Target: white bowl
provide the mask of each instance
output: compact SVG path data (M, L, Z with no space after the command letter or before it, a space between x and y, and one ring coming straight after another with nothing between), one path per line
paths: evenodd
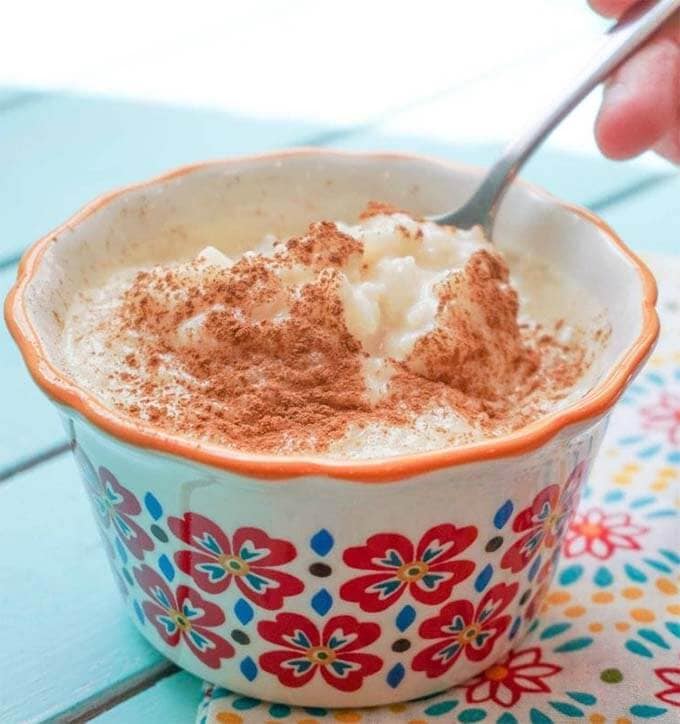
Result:
M111 264L130 264L152 255L158 261L191 256L206 245L299 232L319 218L353 220L368 199L379 199L424 215L455 207L473 188L481 171L418 157L296 150L274 154L195 165L102 197L39 242L26 254L6 306L7 321L35 380L58 406L70 435L117 580L136 627L161 652L194 674L253 697L309 706L367 706L415 698L446 689L490 666L524 634L550 581L563 535L602 437L610 409L649 354L658 333L655 284L649 272L598 217L523 184L514 185L503 204L496 233L504 246L525 250L557 266L606 309L611 330L590 389L572 404L506 437L429 453L358 462L246 454L166 433L108 408L66 372L61 353L62 315L78 286L97 283Z

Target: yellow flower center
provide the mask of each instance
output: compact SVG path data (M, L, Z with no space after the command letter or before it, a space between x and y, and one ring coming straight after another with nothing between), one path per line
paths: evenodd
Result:
M464 646L474 640L479 634L481 630L480 626L476 622L466 627L459 635L458 640L461 645Z
M310 648L305 655L312 663L325 666L331 663L335 660L336 656L335 652L330 648L323 646Z
M397 573L397 577L401 580L407 582L413 582L422 579L428 572L428 565L421 561L414 561L412 562L401 566Z
M489 680L498 682L504 680L507 676L509 672L505 666L499 665L494 665L487 669L484 673L485 677Z
M218 560L221 566L229 573L236 576L242 576L247 574L250 570L248 564L238 557L234 556L221 555Z
M581 523L578 527L580 534L588 538L597 538L601 536L602 532L602 526L592 523Z
M553 530L557 522L558 522L559 516L557 512L552 512L548 517L545 522L545 528L548 533Z
M172 611L171 614L176 624L181 631L188 631L191 627L191 623L184 615L177 611Z

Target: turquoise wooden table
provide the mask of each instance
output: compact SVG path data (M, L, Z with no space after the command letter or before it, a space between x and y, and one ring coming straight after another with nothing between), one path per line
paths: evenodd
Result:
M78 477L55 413L31 382L5 328L0 328L0 362L2 366L2 401L0 417L0 722L72 721L188 723L194 721L201 683L164 660L136 632L125 616ZM514 80L529 68L508 67L493 75L431 95L430 99L387 108L355 125L335 127L300 121L265 121L217 112L0 88L0 290L4 297L15 275L17 263L25 247L98 193L119 184L149 176L175 165L198 159L298 145L322 145L343 148L380 148L419 152L481 164L491 162L505 136L503 114L496 114L496 131L472 140L463 125L471 120L456 109L475 108L475 100L497 90L511 72ZM523 175L562 197L596 210L637 252L680 251L680 176L673 166L648 158L619 165L597 155L587 126L579 117L567 124L530 164ZM445 120L446 134L438 127Z

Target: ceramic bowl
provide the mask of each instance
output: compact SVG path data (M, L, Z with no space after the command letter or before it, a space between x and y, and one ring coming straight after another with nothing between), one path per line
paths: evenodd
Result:
M471 191L481 171L418 157L299 150L191 166L100 198L34 246L25 256L6 307L7 319L34 378L60 410L86 485L114 575L135 626L159 651L190 672L245 695L306 706L368 706L420 697L445 689L486 670L526 633L550 581L564 533L603 435L609 411L650 352L658 331L653 278L600 219L523 184L515 185L504 202L497 226L497 238L558 266L606 308L611 329L592 388L570 406L502 439L434 452L358 463L244 454L170 435L106 408L63 369L60 343L63 314L75 287L101 280L103 264L133 263L152 254L157 261L190 256L206 245L297 232L318 218L353 220L369 198L426 214L454 207Z

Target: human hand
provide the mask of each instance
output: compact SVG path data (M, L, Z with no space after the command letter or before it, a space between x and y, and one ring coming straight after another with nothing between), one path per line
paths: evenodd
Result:
M618 68L606 84L601 108L596 122L595 133L599 147L606 156L615 159L626 159L651 149L675 163L680 163L680 16L677 14L645 45ZM607 17L619 17L638 0L587 0L594 10Z

